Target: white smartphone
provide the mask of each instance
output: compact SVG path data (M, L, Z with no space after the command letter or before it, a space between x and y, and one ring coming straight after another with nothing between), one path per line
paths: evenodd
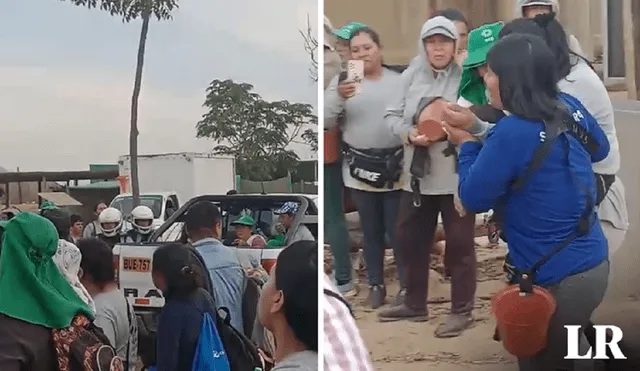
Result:
M361 60L349 60L347 64L347 81L353 81L356 85L356 90L355 94L361 93L362 89L362 84L364 77L364 62Z

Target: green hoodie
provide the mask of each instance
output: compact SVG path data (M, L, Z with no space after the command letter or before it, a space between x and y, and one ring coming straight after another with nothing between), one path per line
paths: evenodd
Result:
M89 308L80 298L60 272L52 259L58 248L58 234L53 224L45 218L33 213L20 213L3 226L2 247L0 262L0 298L0 313L33 324L55 329L68 327L77 313L85 314L89 319L93 319L94 315Z
M468 55L463 64L463 71L458 93L458 95L468 101L473 105L484 105L488 103L486 92L486 88L482 79L474 71L474 69L485 64L489 52L492 47L498 40L498 36L504 24L499 22L497 23L487 24L471 31L468 37Z

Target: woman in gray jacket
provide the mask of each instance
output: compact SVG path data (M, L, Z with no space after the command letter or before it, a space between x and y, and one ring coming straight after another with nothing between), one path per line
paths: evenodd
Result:
M381 311L378 318L382 321L408 320L425 322L428 318L427 307L430 251L440 212L446 236L446 259L450 269L452 289L452 300L451 313L436 330L436 337L454 337L460 335L473 321L472 312L476 287L476 259L474 247L475 215L465 213L456 206L458 178L456 168L456 151L449 142L430 142L418 133L413 119L434 99L439 98L455 103L462 72L455 60L457 49L458 35L454 23L440 15L430 19L423 25L418 44L419 54L403 74L403 85L397 101L388 108L386 119L393 133L403 140L404 146L404 190L400 203L397 227L399 255L405 264L407 291L404 302L397 306Z
M401 84L401 75L382 66L382 50L378 34L370 28L362 28L352 32L350 40L351 57L363 64L364 76L362 81L357 82L343 76L335 76L325 93L324 119L326 128L332 129L336 126L338 116L344 114L341 127L344 152L342 171L345 187L349 188L350 195L357 207L364 236L364 254L370 290L368 303L374 310L384 304L386 297L384 274L385 235L389 236L389 245L394 249L398 248L395 236L396 219L398 214L398 206L402 192L401 176L402 144L401 140L390 133L385 122L385 107ZM403 259L396 259L401 287L403 286ZM402 297L402 288L399 297Z

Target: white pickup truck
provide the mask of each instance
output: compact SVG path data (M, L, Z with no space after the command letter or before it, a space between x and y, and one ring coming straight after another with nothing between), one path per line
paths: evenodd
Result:
M118 284L135 310L141 333L155 333L157 317L165 302L161 292L155 288L151 276L153 252L161 244L179 242L186 243L186 236L183 229L183 219L192 205L200 201L209 201L220 207L223 217L223 239L228 245L233 239L231 223L242 214L250 214L268 239L276 234L275 227L278 217L273 213L287 201L297 202L300 206L299 211L294 221L294 228L290 229L285 237L285 247L299 225L306 225L317 240L318 226L317 195L274 194L252 195L239 195L221 195L199 196L188 201L151 235L149 243L143 245L135 244L119 244L114 247L114 267ZM263 249L241 249L257 258L267 270L272 266L283 248L267 248ZM140 348L140 356L147 359L156 357L143 356L144 350Z

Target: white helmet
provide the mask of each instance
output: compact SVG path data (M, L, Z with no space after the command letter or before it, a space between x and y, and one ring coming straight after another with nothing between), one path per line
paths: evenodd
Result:
M107 237L112 237L118 234L122 226L122 216L121 212L117 209L112 207L108 207L101 212L98 218L99 226L101 233ZM114 228L105 229L103 224L110 223L116 224Z
M139 233L143 234L147 234L151 232L153 227L153 223L154 217L153 212L148 206L140 205L133 209L131 213L131 221L133 226ZM141 221L149 221L149 224L145 226L137 223Z

